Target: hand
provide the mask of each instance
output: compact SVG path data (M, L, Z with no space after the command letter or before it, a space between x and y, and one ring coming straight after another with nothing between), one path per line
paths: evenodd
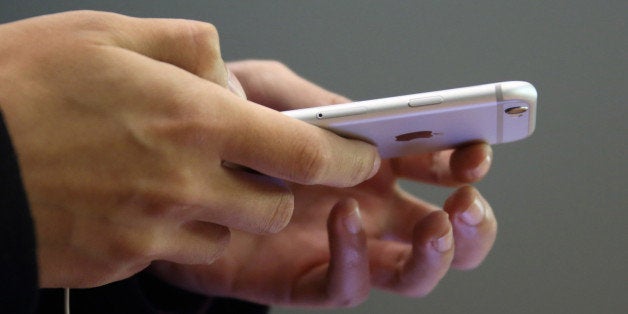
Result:
M496 235L496 221L490 206L475 189L466 185L482 178L488 171L493 153L487 144L475 144L453 150L383 161L378 174L370 180L355 187L340 188L291 184L296 200L294 215L289 225L280 233L260 236L238 232L232 233L232 242L223 256L211 265L185 265L163 262L153 263L152 270L166 280L187 289L208 295L236 297L266 304L298 306L335 307L354 305L364 300L372 288L378 288L413 297L423 296L430 292L450 268L470 269L479 265L491 249ZM300 78L284 66L274 62L245 61L230 65L250 99L263 104L271 104L278 110L294 109L293 105L311 106L349 101L344 98L326 91ZM397 184L397 178L403 178L444 186L460 186L446 201L442 210L403 191Z
M181 263L209 263L219 256L229 240L230 228L253 233L272 233L280 230L289 222L294 204L293 194L281 179L300 183L352 186L374 175L379 163L375 148L358 141L347 140L243 99L228 91L228 75L220 54L217 32L211 24L183 20L139 19L114 14L93 12L72 12L34 18L0 26L0 104L16 149L36 231L40 283L42 287L84 287L100 285L130 276L157 259ZM252 174L232 165L243 166L269 176Z

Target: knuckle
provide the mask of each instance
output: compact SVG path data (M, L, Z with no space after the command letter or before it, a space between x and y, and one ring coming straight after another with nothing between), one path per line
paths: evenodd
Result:
M200 36L200 37L214 40L218 40L218 36L219 32L216 26L210 23L195 21L188 20L187 23L191 35L194 37Z
M163 181L164 184L167 188L159 190L163 193L166 204L195 204L197 200L195 198L201 188L200 184L198 181L196 171L190 167L178 165L172 165L170 170ZM178 208L171 206L170 210Z
M262 233L276 233L282 230L289 222L292 216L293 211L294 207L294 198L293 194L289 192L285 192L277 198L277 202L274 208L269 216L269 218L262 229Z
M287 65L277 60L272 60L268 59L270 60L258 60L258 65L261 69L271 73L280 72L292 72Z
M212 24L198 21L185 20L181 20L177 27L175 27L175 33L173 35L179 43L180 50L185 52L189 59L184 66L189 71L221 85L226 84L226 69L222 60L219 41L219 33L216 27Z
M196 197L200 188L195 179L188 178L182 171L178 175L175 171L165 170L160 170L158 174L153 177L137 179L130 188L133 190L130 195L119 199L117 203L140 210L147 218L156 219L174 219L181 220L186 218L198 210L196 203Z
M324 102L324 103L329 105L336 104L341 104L350 102L350 100L343 96L339 95L335 93L329 93L328 97L327 98Z
M187 100L174 99L180 105L167 108L163 112L158 114L168 117L158 117L149 121L141 121L130 127L127 136L129 141L135 146L143 152L152 154L151 158L146 161L159 161L176 162L183 152L182 149L198 150L198 147L202 147L216 140L217 137L215 133L219 131L218 126L214 125L214 119L209 118L210 121L203 121L197 108L186 104Z
M97 11L91 10L77 10L75 11L66 12L65 15L66 19L76 22L90 23L91 25L102 26L109 26L109 23L101 24L104 22L121 16L114 13ZM87 26L90 24L83 24L83 26Z
M370 157L366 158L363 156L367 156L367 154L361 155L356 154L352 155L353 159L351 161L351 165L354 166L350 168L351 170L347 177L348 181L347 182L348 185L353 185L358 184L364 181L371 173L373 171L374 163L377 157L377 153L373 147Z
M294 73L288 66L283 63L279 61L273 60L255 60L256 66L256 73L258 74L258 78L265 82L265 85L272 86L282 79L280 78L291 75L294 75Z
M295 164L292 172L292 176L298 183L309 184L316 184L321 183L325 178L326 173L330 163L332 162L332 157L329 151L323 145L321 140L313 140L297 144L295 148L298 157L300 155L300 162Z
M195 196L201 187L196 173L190 166L180 165L174 161L164 160L156 161L152 166L154 173L149 174L145 177L135 179L132 196L130 201L134 205L142 208L148 213L155 217L159 216L168 217L170 213L194 209L190 204L195 204Z
M149 262L155 259L159 256L159 245L156 236L150 232L143 231L142 236L138 237L126 236L120 237L111 244L110 250L114 258L119 261L125 261L128 263L142 263Z
M212 24L203 22L186 20L182 20L180 30L182 37L190 41L191 44L200 48L204 49L208 47L217 47L219 40L219 33L216 27Z
M194 114L192 107L183 105L178 109L180 112L179 117L173 117L163 125L157 127L155 131L155 137L158 139L163 139L176 146L188 147L192 148L201 146L206 144L213 140L212 134L216 131L207 122L191 117L186 119L185 116ZM181 103L185 103L185 101L180 101Z
M144 215L145 215L150 219L172 219L180 221L186 220L196 212L196 208L187 204L170 200L168 198L159 197L154 197L150 200L144 200L144 203L141 209Z
M200 173L199 168L204 169L208 163L219 162L219 157L215 155L204 155L200 159L199 148L215 142L211 127L205 126L203 122L192 120L185 122L181 118L173 117L145 126L135 126L130 135L128 140L143 157L143 161L134 173L138 174L132 177L131 188L140 199L157 204L192 204L190 199L198 195L207 179Z
M69 24L78 30L93 31L105 33L116 33L122 25L126 24L131 18L117 13L89 10L79 10L62 13Z

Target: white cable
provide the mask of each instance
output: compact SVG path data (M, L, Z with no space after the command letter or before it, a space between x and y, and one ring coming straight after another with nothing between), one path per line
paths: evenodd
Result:
M70 289L68 288L64 288L64 304L65 314L70 314Z

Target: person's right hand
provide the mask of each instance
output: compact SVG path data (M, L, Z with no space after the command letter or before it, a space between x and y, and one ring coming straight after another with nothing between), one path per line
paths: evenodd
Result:
M374 147L358 141L348 140L240 98L226 89L228 76L221 57L216 29L209 24L182 20L140 19L113 14L93 12L70 12L25 20L0 26L0 105L15 147L36 230L40 283L42 287L86 287L100 285L130 276L156 259L188 264L210 263L219 255L229 240L229 228L255 233L276 233L288 223L293 209L294 197L282 180L303 184L322 184L340 187L355 185L374 175L379 165L379 158ZM240 165L266 176L227 165Z

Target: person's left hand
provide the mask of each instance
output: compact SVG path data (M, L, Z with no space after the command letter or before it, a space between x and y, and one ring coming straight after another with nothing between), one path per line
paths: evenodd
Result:
M362 302L374 287L413 297L424 296L433 289L450 268L470 269L479 265L489 252L495 240L497 224L490 206L477 190L467 185L480 179L487 173L493 153L487 144L474 144L458 149L384 161L377 175L363 184L350 188L292 185L295 201L294 215L289 225L280 233L271 235L256 235L232 230L232 242L223 256L211 265L186 265L162 262L153 263L152 270L161 278L186 289L208 295L234 297L264 304L325 307L351 306ZM349 101L308 82L276 62L246 61L229 65L233 72L240 80L250 100L279 110L296 109L291 105L312 106ZM404 192L396 182L401 177L430 184L459 188L448 198L442 209Z

